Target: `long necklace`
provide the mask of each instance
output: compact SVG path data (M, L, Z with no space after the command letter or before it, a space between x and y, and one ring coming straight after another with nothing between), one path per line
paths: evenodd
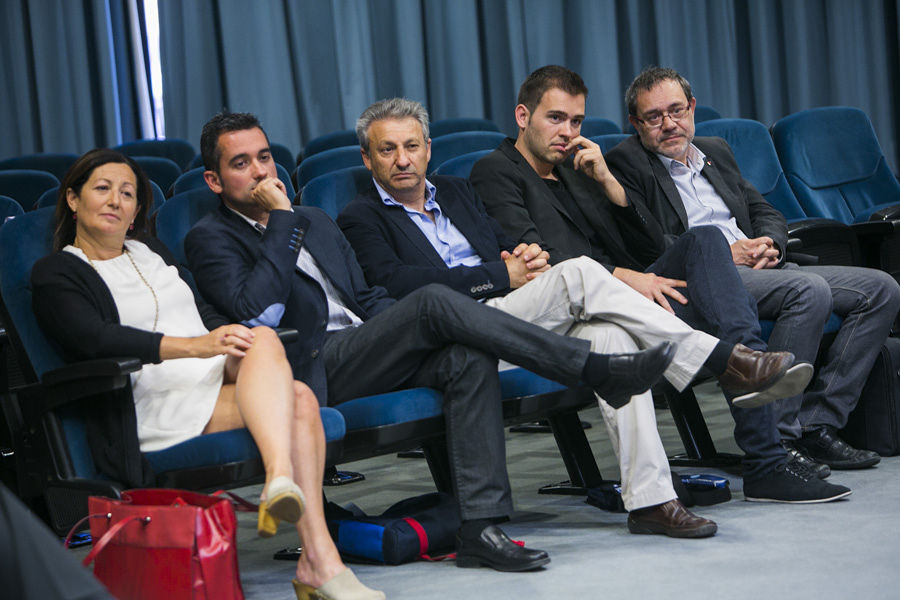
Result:
M130 252L126 246L123 246L123 252L128 258L131 264L141 280L151 293L154 303L154 320L152 330L153 334L157 330L159 314L159 301L156 293L136 264ZM100 273L93 261L85 252L85 256L90 264L98 274ZM78 247L78 243L73 243L74 247Z

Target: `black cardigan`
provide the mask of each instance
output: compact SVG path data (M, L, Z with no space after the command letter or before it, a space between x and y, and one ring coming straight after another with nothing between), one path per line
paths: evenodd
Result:
M164 335L121 325L118 312L111 292L97 272L85 261L70 253L60 251L43 258L34 265L31 276L33 309L38 322L46 334L57 343L67 361L74 361L115 357L137 357L144 363L159 363L159 344ZM84 405L88 439L93 459L100 472L131 487L152 485L153 473L139 451L134 403L117 401L114 394L106 394ZM190 283L185 271L179 266L179 274L191 287L204 325L211 330L228 322L204 302ZM178 265L162 243L153 238L144 242L169 265Z

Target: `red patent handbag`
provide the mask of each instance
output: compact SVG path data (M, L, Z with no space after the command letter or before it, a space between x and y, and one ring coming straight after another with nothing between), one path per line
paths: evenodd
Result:
M231 502L223 498L176 489L136 489L123 492L120 499L89 497L90 528L94 546L83 562L85 566L96 560L94 574L117 599L124 600L240 600L244 598L239 576L236 545L236 518Z

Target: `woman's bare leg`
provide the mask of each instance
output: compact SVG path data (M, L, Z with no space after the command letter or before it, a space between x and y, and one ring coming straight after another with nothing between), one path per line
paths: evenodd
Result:
M302 554L297 566L297 580L318 588L345 568L326 526L324 514L322 486L325 456L325 437L319 414L319 406L314 393L304 384L296 381L294 385L295 394L292 442L292 458L295 480L302 490L306 501L304 514L296 526L303 546Z

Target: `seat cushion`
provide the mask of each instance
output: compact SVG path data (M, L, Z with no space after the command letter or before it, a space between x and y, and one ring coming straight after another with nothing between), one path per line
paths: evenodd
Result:
M152 468L157 473L244 461L259 458L259 452L247 428L238 429L199 436L163 450L144 453ZM322 407L320 413L327 442L343 439L346 432L344 420L340 413L332 408Z
M827 334L837 332L841 325L843 319L835 313L832 313L825 325L823 329L823 334ZM764 341L768 341L774 326L774 321L768 320L760 320L761 330L761 337Z
M437 390L421 387L358 398L338 405L334 408L343 415L348 431L408 422L442 415L442 395Z
M540 376L521 368L500 371L501 394L503 399L549 393L564 390L567 386Z

